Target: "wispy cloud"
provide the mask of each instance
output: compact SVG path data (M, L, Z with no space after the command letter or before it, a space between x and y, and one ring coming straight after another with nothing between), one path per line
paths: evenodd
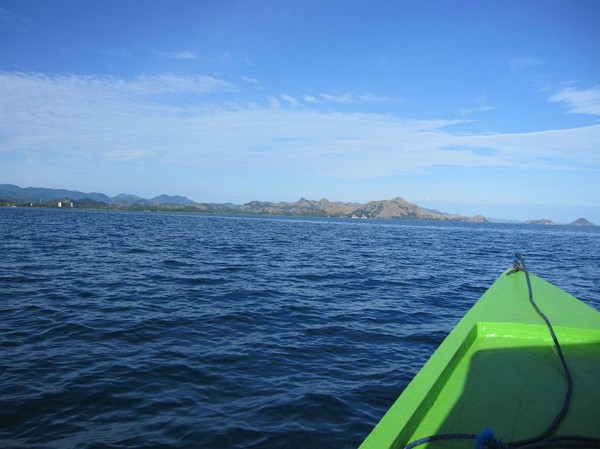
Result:
M475 106L473 107L460 109L459 112L460 113L464 115L469 115L481 112L486 112L491 111L495 109L495 107L491 106Z
M347 104L356 102L355 98L349 93L345 93L337 95L327 94L320 94L319 97L322 100L326 102L330 102L343 104Z
M169 74L164 75L146 76L139 76L128 82L117 81L117 83L112 82L112 86L117 86L126 92L145 94L170 94L189 93L204 94L213 91L234 89L234 85L227 81L213 77L204 75L189 75L185 76ZM110 88L111 84L105 87Z
M108 102L104 107L109 108L115 105L135 101L141 102L144 97L156 97L183 94L205 94L216 91L227 91L235 89L234 85L227 81L204 75L191 75L185 76L169 74L146 76L139 76L132 79L126 79L111 77L78 76L74 75L50 75L38 73L6 72L0 72L0 88L6 101L23 102L23 105L51 108L58 105L76 104L85 102L98 104Z
M567 107L569 113L600 115L600 87L596 87L587 89L578 89L570 87L563 89L549 97L549 101L563 103L565 107Z
M323 93L306 95L303 98L305 102L312 104L324 104L328 103L339 104L344 104L348 105L353 104L380 103L400 103L404 101L396 97L380 96L369 93L356 94L350 93L341 93L337 94Z
M465 120L416 120L389 114L327 111L309 107L310 101L304 98L303 108L297 107L301 98L290 95L274 95L257 100L257 91L247 92L252 86L247 83L237 84L207 76L179 76L171 74L126 79L0 72L0 162L5 155L26 154L40 165L52 166L58 170L81 170L81 166L121 168L142 162L148 167L173 168L195 176L210 173L278 173L291 176L309 173L328 178L375 178L437 166L454 167L472 166L600 169L600 155L597 151L597 143L600 139L600 125L526 133L477 135L454 134L453 125L464 124ZM197 94L199 102L163 102L163 95ZM0 163L0 176L7 165ZM228 97L214 96L223 91Z
M485 95L482 95L474 99L473 105L470 107L460 109L459 112L464 115L470 115L476 113L483 112L487 112L495 109L495 107L488 104L487 99Z
M502 159L515 167L530 168L540 168L557 170L568 169L584 169L600 170L600 155L595 148L600 140L600 124L575 128L548 130L524 133L504 133L481 135L463 136L461 140L468 145L496 150Z
M159 56L179 60L195 60L199 59L199 55L195 52L187 50L182 51L174 52L155 52Z
M32 28L37 27L36 23L30 20L9 11L4 8L0 7L0 20L5 22L27 27Z
M280 96L282 97L281 98L287 102L290 106L295 107L299 105L299 100L292 96L285 94Z
M149 151L142 149L137 149L129 148L131 149L126 149L111 151L107 151L105 155L107 159L111 159L117 162L127 162L137 160L141 160L148 157L153 156Z

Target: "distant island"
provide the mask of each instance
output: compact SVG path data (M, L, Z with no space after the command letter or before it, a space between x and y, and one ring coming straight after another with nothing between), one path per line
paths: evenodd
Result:
M591 222L584 218L580 218L570 223L570 225L581 226L595 226L594 223Z
M536 220L529 220L525 221L525 224L548 225L556 225L556 223L551 220L547 219L538 219ZM595 226L595 224L591 222L584 218L580 218L568 224L570 225L575 226Z
M73 190L30 187L24 188L9 184L0 184L0 206L77 208L111 210L191 212L230 214L245 214L297 216L335 217L362 219L389 219L394 218L424 220L439 220L484 223L490 221L480 214L470 217L442 212L434 209L423 208L399 197L388 200L371 201L366 203L333 202L324 198L320 200L310 200L303 198L294 202L281 202L253 201L240 205L229 203L199 203L180 195L161 195L148 199L130 194L121 194L111 197L101 193L85 193ZM583 217L570 224L581 226L595 226ZM554 224L551 220L529 220L526 224Z
M525 221L525 224L532 224L551 225L555 225L556 223L551 220L547 219L538 219L534 220L529 220Z

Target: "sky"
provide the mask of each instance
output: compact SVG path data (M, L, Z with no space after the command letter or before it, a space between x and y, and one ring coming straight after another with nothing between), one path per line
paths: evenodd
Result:
M300 198L363 202L398 197L446 212L511 219L549 219L566 223L583 216L600 225L600 2L595 0L462 1L382 0L212 0L194 1L172 0L0 0L0 183L117 194L126 192L148 198L161 194L182 195L199 202L295 201Z

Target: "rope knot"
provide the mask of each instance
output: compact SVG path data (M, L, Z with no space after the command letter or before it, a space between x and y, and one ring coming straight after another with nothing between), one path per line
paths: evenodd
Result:
M477 435L476 440L476 449L509 449L512 447L505 443L500 440L495 438L494 433L490 428L486 428Z
M527 271L524 260L520 253L516 253L513 259L513 268L506 274L510 275L516 273L520 271L524 272L528 272Z

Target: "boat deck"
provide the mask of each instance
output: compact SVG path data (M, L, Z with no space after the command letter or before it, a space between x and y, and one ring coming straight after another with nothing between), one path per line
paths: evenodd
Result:
M454 360L447 375L439 379L439 391L432 403L420 417L412 433L405 441L411 441L427 435L451 433L477 433L486 428L492 428L496 436L506 441L514 441L536 436L547 428L562 405L566 387L565 378L546 326L530 326L525 330L514 326L494 323L478 323L474 331L476 335L467 349ZM583 435L600 437L600 421L597 409L600 402L600 331L573 330L569 328L555 328L557 336L573 377L573 392L570 411L556 433L566 435ZM474 447L472 442L440 442L430 443L430 447Z
M567 386L566 379L547 327L529 303L525 278L522 272L500 277L446 339L365 441L361 448L401 448L410 442L430 435L462 433L477 434L486 428L492 429L496 437L509 442L535 437L546 430L562 406ZM600 438L600 313L547 282L531 275L534 298L552 323L573 378L573 392L569 412L557 430L556 435L582 435ZM419 448L474 448L474 440L443 440L424 444Z

